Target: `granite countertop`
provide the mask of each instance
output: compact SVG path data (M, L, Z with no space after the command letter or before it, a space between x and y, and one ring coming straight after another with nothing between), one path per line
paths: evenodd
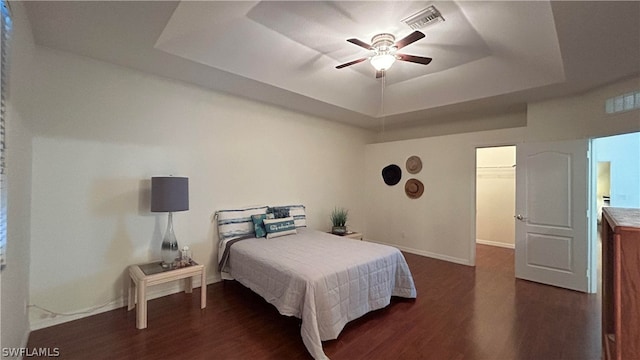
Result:
M610 221L610 225L615 228L616 227L640 228L640 208L625 208L607 207L603 207L603 213Z

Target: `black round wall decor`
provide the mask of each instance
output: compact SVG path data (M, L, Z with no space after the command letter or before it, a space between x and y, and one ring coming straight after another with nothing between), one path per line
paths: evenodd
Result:
M390 186L396 185L400 182L402 175L402 170L398 165L392 164L387 166L382 169L382 176L385 183Z

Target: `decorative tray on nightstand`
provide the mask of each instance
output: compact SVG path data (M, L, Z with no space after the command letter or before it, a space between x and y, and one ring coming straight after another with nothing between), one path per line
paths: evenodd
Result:
M190 259L189 263L184 263L182 262L178 263L172 267L162 267L162 261L160 261L139 265L139 267L146 276L151 275L173 270L175 270L195 265L199 265L192 259Z

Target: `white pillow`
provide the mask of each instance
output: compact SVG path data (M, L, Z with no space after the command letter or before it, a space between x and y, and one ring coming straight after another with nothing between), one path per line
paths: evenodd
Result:
M306 209L304 205L285 205L283 206L274 206L271 208L286 209L289 211L289 216L293 217L295 224L296 228L302 227L306 227Z
M269 239L282 236L289 235L297 233L295 223L293 217L285 217L287 218L269 219L264 219L265 229L267 233L266 237Z
M240 209L226 210L220 210L216 212L219 240L225 240L233 239L254 234L255 236L254 226L251 215L266 214L268 206L260 206L258 207L253 207Z
M306 215L305 206L303 205L290 205L289 208L290 216L293 217L295 224L296 228L301 227L306 227Z

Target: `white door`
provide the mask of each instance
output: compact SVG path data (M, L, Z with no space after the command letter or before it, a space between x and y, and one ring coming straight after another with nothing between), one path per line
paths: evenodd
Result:
M588 140L538 143L525 143L517 146L516 189L516 230L515 275L519 278L570 289L586 292L588 288L587 274L588 262L588 227L587 215L588 165L587 156L589 144Z

